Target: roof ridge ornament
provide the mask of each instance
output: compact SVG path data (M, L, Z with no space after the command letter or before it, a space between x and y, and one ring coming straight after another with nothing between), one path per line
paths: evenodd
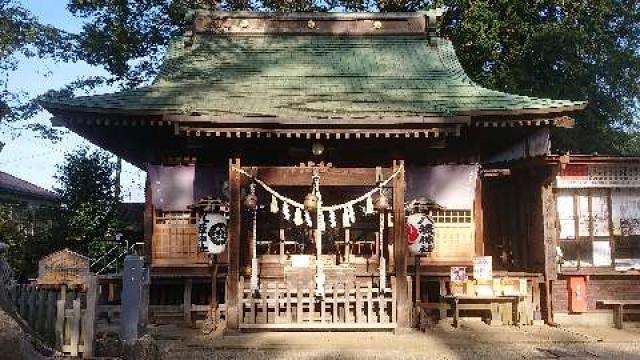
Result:
M432 46L436 46L437 44L436 40L439 38L440 28L441 21L446 9L442 7L438 7L424 12L426 20L426 32Z

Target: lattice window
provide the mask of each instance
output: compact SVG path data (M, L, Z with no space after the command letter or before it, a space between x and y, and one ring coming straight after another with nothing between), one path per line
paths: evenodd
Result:
M431 212L431 216L435 223L472 223L472 214L471 210L448 210L435 210Z
M636 166L590 166L589 168L588 175L590 180L616 182L640 182L640 167Z

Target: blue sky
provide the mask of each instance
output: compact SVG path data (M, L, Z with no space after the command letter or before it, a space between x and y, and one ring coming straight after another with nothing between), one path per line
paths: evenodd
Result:
M0 170L21 178L48 189L52 189L55 185L56 165L63 162L64 154L82 146L97 148L73 133L67 132L61 141L56 143L38 138L36 134L29 131L22 131L16 136L15 132L5 131L0 132L0 140L6 144L0 153ZM50 89L57 89L81 76L106 75L105 71L82 62L70 64L38 59L21 59L19 69L8 77L8 86L11 91L22 91L29 95L38 95ZM24 0L19 2L43 22L51 24L68 31L77 32L82 28L82 19L75 17L66 10L66 0ZM144 201L144 173L131 165L124 164L122 178L124 201ZM51 115L45 111L32 121L48 123ZM104 88L97 91L106 92L114 89Z

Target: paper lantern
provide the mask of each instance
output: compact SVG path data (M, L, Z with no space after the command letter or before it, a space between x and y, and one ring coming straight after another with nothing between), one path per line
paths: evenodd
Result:
M415 255L422 255L427 254L433 251L435 247L434 234L434 224L430 217L424 214L413 214L407 218L406 228L409 251Z
M200 250L209 254L220 254L225 250L227 242L227 220L224 215L217 213L206 212L199 216L198 223L198 239Z

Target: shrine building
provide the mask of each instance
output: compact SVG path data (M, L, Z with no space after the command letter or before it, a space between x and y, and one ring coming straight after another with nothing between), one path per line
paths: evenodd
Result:
M511 94L482 87L466 76L451 42L437 33L441 10L410 13L303 13L193 12L184 33L173 40L157 78L148 86L102 95L47 99L42 103L61 125L147 171L144 244L144 257L151 270L150 308L180 304L187 322L211 315L225 319L228 330L271 329L370 329L389 330L416 327L422 317L446 317L478 310L490 323L525 324L551 320L551 282L558 279L555 212L553 187L558 168L548 160L550 128L573 126L572 114L585 108L585 101L547 99Z

